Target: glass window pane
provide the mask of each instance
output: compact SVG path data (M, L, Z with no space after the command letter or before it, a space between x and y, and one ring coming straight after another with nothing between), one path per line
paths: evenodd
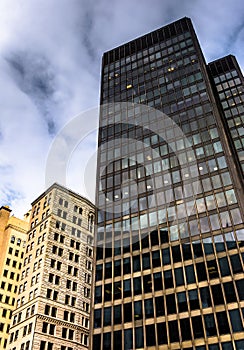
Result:
M229 311L231 321L233 332L241 332L243 331L243 327L242 322L238 308L237 310L233 310Z
M133 348L133 344L132 331L131 329L125 329L124 334L124 350L131 350Z
M146 318L150 318L154 317L153 301L152 299L145 299L144 302L145 314Z
M146 345L149 346L154 346L156 345L155 332L155 326L154 324L152 325L146 325Z
M157 327L158 343L159 345L163 344L167 344L168 342L167 332L166 328L166 324L164 323L157 323Z
M217 335L217 332L215 323L214 316L213 314L208 314L210 315L204 315L204 319L205 325L207 336L212 336Z
M203 327L202 320L201 316L195 316L197 317L192 317L192 323L194 336L195 340L196 338L200 338L204 337Z
M181 268L177 268L174 270L175 274L176 286L179 286L184 284L184 282L183 269Z
M143 328L141 327L137 327L135 330L135 347L138 348L143 348L144 346L144 339ZM117 346L116 349L117 350Z
M188 318L184 319L180 319L181 334L182 338L183 341L187 340L191 340L192 339L191 332L190 322Z
M122 320L121 315L121 305L117 305L115 306L114 307L114 324L120 324Z
M188 266L185 267L186 273L187 282L188 284L192 283L195 283L195 278L194 269L192 265Z

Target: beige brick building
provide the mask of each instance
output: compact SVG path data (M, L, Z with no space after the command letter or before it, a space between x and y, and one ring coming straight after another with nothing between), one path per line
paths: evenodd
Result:
M17 308L13 314L8 345L8 349L15 350L63 350L86 349L88 345L91 284L93 228L95 213L95 207L91 202L77 194L55 183L32 203L32 207L30 225L20 280Z
M0 209L0 349L5 349L7 345L7 341L12 313L16 305L16 299L18 295L18 287L20 276L20 270L21 270L27 235L28 227L28 213L23 220L10 215L11 211L8 206L2 206Z

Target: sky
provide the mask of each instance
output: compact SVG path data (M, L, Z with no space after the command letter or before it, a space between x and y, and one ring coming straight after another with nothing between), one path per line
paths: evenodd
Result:
M243 0L193 0L122 0L9 0L0 0L0 206L9 205L14 215L21 217L31 206L31 202L43 192L48 184L47 178L48 168L48 160L60 131L71 125L74 118L82 113L84 125L90 131L86 137L82 136L65 164L66 175L60 183L93 200L89 187L94 187L95 171L95 156L97 136L96 127L98 120L97 108L99 103L100 77L101 60L103 52L174 21L184 16L191 17L207 62L231 53L236 56L242 68L244 67L244 7ZM89 186L84 182L84 170L93 163L94 178L90 179ZM60 145L59 156L61 158L66 145ZM54 173L52 180L56 181Z

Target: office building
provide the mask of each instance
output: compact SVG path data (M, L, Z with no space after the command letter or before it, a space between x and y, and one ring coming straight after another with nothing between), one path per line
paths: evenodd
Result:
M210 63L209 66L212 78L213 77L223 112L223 125L226 129L226 134L232 147L237 151L232 155L238 158L239 162L235 162L237 167L241 166L241 169L238 168L239 174L244 173L244 154L243 147L244 149L243 136L243 116L244 112L243 99L243 93L244 79L241 70L235 57L230 55Z
M244 251L243 202L243 111L243 77L234 57L229 56L207 65L190 19L184 18L120 46L103 55L101 86L101 110L100 117L96 203L98 207L94 280L94 297L92 311L92 325L91 350L163 349L214 350L244 349L243 311L244 307L243 255Z
M36 199L32 204L30 224L19 285L19 292L16 309L13 313L8 344L7 348L13 350L57 350L88 349L90 303L93 244L93 231L95 211L93 204L85 198L55 183Z
M0 209L0 283L0 349L5 349L7 345L7 341L10 327L12 313L15 307L18 294L18 287L23 258L27 236L28 226L28 213L22 220L14 216L10 216L11 210L8 206L2 206Z

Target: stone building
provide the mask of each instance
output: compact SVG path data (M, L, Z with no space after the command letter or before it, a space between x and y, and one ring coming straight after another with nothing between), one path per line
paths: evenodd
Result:
M93 248L93 227L95 215L95 208L91 202L77 194L55 183L36 199L32 204L30 224L20 279L19 292L17 303L17 308L13 313L8 345L8 349L15 350L60 350L87 349L88 345L91 281Z

